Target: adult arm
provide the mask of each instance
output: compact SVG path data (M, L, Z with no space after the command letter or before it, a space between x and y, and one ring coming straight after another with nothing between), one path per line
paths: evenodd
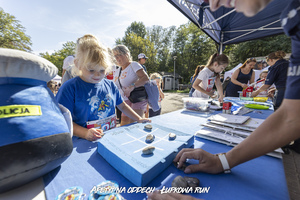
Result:
M255 82L255 71L253 71L250 79L250 84Z
M251 97L255 97L261 92L266 90L271 86L269 85L263 84L260 88L255 91L252 92Z
M138 69L140 70L136 71L136 73L138 77L138 79L135 83L135 87L137 87L144 86L147 81L148 83L149 79L149 78L145 71L142 69Z

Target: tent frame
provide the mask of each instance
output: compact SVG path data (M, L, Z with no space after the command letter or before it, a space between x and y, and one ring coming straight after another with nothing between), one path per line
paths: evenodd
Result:
M215 38L219 38L220 42L210 36L215 42L219 44L219 53L221 54L223 50L223 47L230 42L232 42L237 39L241 38L250 34L258 31L277 30L282 30L282 27L268 27L280 21L279 19L270 23L257 28L251 29L245 29L229 31L224 31L215 29L212 25L218 25L217 22L223 18L235 12L237 10L233 9L210 22L208 23L203 22L203 26L200 25L199 21L200 17L198 16L197 15L197 10L199 14L201 8L207 20L209 17L205 11L205 9L209 9L209 5L203 4L203 1L199 1L199 4L192 2L188 0L178 0L178 4L176 4L172 1L168 1L179 10L186 16L197 26L203 31L208 30L213 31L212 35L213 34ZM231 40L224 41L224 33L240 33L242 32L246 32L243 34L235 37L230 39ZM183 12L185 4L193 18L193 21L187 14ZM220 32L220 36L216 34L216 32L214 31L216 31ZM180 1L185 3L186 4L180 3ZM182 8L178 8L178 6L180 7Z

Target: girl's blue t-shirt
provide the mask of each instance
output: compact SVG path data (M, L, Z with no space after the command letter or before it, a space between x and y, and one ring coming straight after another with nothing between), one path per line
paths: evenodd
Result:
M114 82L106 79L101 80L100 82L96 84L84 82L80 77L76 77L69 80L62 85L59 90L56 96L57 101L64 106L69 109L72 115L73 121L77 124L86 128L87 122L106 118L115 114L115 107L123 102L123 100L117 87Z

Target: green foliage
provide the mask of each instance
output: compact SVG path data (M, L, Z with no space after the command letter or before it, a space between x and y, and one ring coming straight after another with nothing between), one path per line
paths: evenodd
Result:
M29 52L32 51L31 46L32 45L31 40L29 36L25 34L25 29L14 16L4 12L4 11L1 7L0 10L0 46L1 48L5 48L16 49Z
M75 53L76 42L69 41L64 44L63 45L62 49L59 50L54 52L55 53L49 54L48 52L44 53L40 53L40 56L48 60L54 64L58 69L58 75L62 76L60 75L62 75L63 68L62 70L63 64L63 62L66 57L70 55L74 55Z
M197 65L205 65L211 55L217 51L215 44L212 40L197 27L193 23L189 23L180 26L176 31L173 44L174 42L173 52L171 53L169 65L169 71L174 71L174 65L171 65L171 61L173 58L173 56L177 56L175 63L175 72L179 74L183 79L180 81L183 83L187 83L190 81L190 77L194 74L195 69Z
M132 22L130 26L129 26L125 32L125 37L133 33L134 33L138 36L142 38L144 38L146 34L146 29L145 25L141 22L135 22L137 21L133 22Z
M266 56L270 53L281 50L287 52L285 53L290 53L291 51L291 39L285 35L280 35L276 36L273 36L261 39L249 41L242 43L234 45L231 45L225 48L230 48L230 51L226 51L226 52L230 52L230 57L232 61L230 66L229 69L233 68L235 66L240 63L243 63L247 58L256 57Z

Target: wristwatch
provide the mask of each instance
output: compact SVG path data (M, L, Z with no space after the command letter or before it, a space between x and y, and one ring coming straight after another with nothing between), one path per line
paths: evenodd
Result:
M231 173L231 170L227 160L226 155L225 153L219 153L221 154L216 154L219 158L221 162L224 172L225 173Z

